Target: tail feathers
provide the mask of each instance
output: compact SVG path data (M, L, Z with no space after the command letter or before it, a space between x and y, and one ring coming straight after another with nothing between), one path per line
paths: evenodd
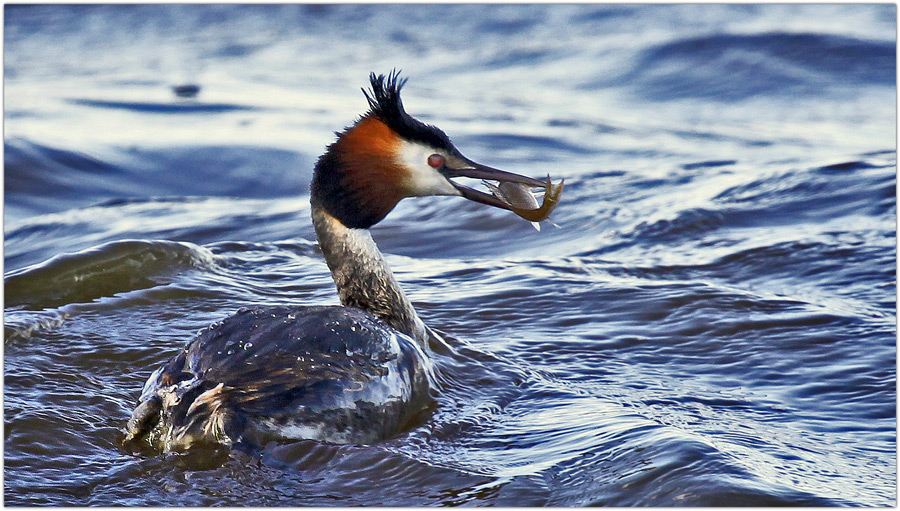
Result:
M230 402L228 388L220 383L214 387L204 389L198 385L186 392L176 392L172 387L159 389L155 395L142 403L136 408L126 426L126 436L122 444L127 446L144 437L150 437L150 442L154 444L157 437L164 452L180 452L185 451L196 445L209 445L230 447L241 439L245 422L239 414L235 412Z
M157 396L152 396L154 397L143 402L134 410L126 425L126 435L122 443L126 447L130 447L136 441L143 437L155 427L159 422L162 405L162 400Z
M182 423L173 427L169 440L170 445L186 448L195 443L209 443L230 446L240 437L241 429L229 399L228 390L222 382L216 386L203 392L194 399L188 407Z

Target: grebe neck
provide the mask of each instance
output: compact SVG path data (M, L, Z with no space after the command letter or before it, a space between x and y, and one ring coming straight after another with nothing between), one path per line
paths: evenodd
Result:
M397 330L410 336L424 346L427 338L425 327L397 282L382 254L377 247L368 230L348 228L328 212L313 197L311 214L318 242L334 280L342 305L362 309L380 318Z

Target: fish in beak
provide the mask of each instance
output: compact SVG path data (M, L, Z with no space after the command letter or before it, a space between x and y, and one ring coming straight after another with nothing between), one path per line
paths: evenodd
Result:
M446 161L440 171L460 193L464 197L473 201L511 211L521 217L532 222L538 222L547 219L558 203L564 186L564 181L554 185L549 177L544 181L482 165L471 160L456 151ZM489 190L490 194L453 182L454 177L481 179ZM531 190L541 187L545 192L540 206Z

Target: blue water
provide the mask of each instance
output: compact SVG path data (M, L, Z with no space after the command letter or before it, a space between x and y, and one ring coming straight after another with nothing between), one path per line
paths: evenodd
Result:
M4 499L7 505L449 505L578 506L817 505L892 506L896 504L896 11L895 5L257 5L6 6L4 11L5 199ZM443 377L435 410L421 425L381 444L343 446L297 441L210 460L188 455L132 455L118 445L145 378L202 328L252 304L335 304L338 300L308 219L311 168L324 146L367 107L360 90L371 71L386 73L394 67L410 79L403 100L410 113L445 130L467 157L522 174L566 179L562 203L541 230L506 212L446 197L403 201L372 233L422 318L449 341L433 355ZM172 86L199 84L197 98L177 98Z

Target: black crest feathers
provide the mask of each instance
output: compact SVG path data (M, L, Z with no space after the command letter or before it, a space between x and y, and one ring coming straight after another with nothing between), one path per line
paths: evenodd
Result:
M375 117L383 122L401 137L409 140L422 142L433 147L451 150L453 146L449 138L444 132L437 128L421 122L405 112L400 96L400 91L408 79L399 77L400 71L395 69L388 76L370 74L371 91L362 90L369 104L370 109L367 115Z
M370 73L371 93L365 89L362 89L370 108L370 113L384 120L401 118L407 115L403 107L400 97L400 91L408 79L399 77L400 71L395 69L387 76Z

